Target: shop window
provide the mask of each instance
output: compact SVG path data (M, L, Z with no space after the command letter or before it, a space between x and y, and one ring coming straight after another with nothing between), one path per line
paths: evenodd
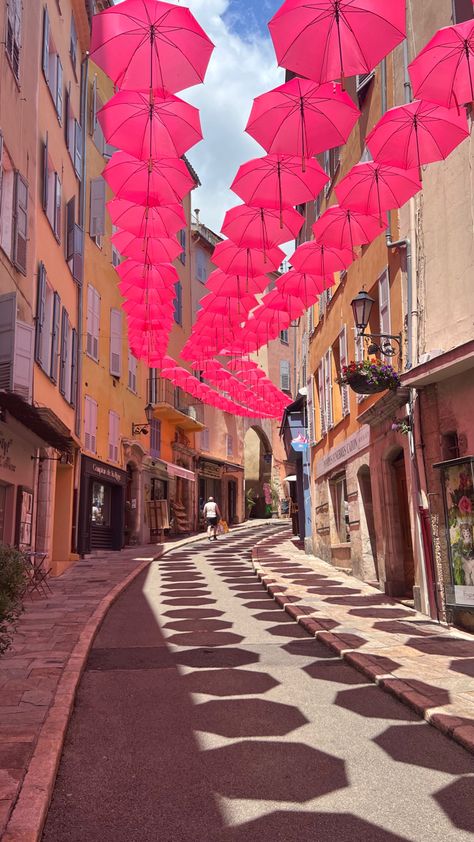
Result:
M110 374L117 377L121 377L122 353L122 315L120 310L112 308L110 312Z
M92 507L91 518L93 525L97 526L108 527L111 525L111 492L110 487L98 482L94 482L92 488Z
M286 360L280 360L280 390L290 392L290 362Z
M119 452L120 430L120 417L116 412L109 410L109 432L108 455L109 460L115 462L119 462Z
M35 358L42 369L53 382L57 382L58 359L60 320L61 302L59 294L53 290L48 280L44 264L39 265L36 317Z
M48 136L46 136L46 140L43 146L43 177L42 206L57 240L60 241L61 233L62 198L61 185L61 181L59 175L54 169L54 165L49 155L48 146Z
M7 15L6 30L5 47L11 67L16 78L19 79L20 54L21 42L21 28L22 0L8 0L7 7Z
M159 458L161 453L161 422L157 419L153 419L150 423L150 455L155 458ZM163 499L161 498L152 498L155 499Z
M43 37L42 64L44 76L55 106L59 122L62 123L63 113L63 70L59 55L55 47L51 34L49 16L47 7L45 6L43 16Z
M344 543L350 542L349 513L349 506L347 498L347 487L345 474L333 479L329 483L336 530L339 542Z
M98 404L92 397L86 395L85 398L84 423L84 441L85 449L93 453L96 453L97 419Z
M473 7L472 0L453 0L453 22L456 24L465 21L473 19Z
M100 296L97 290L89 283L87 294L87 328L86 351L88 356L97 362L99 358L99 341L100 319Z

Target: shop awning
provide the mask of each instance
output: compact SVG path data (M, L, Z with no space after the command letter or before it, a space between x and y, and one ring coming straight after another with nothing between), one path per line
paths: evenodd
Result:
M166 467L168 475L180 477L186 479L191 482L195 482L195 473L189 470L177 465L173 463L166 462L165 460L160 460Z

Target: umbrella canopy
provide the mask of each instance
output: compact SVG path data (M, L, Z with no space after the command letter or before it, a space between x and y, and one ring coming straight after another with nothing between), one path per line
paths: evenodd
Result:
M392 108L385 113L367 137L366 143L375 161L407 169L417 167L446 158L454 148L469 135L466 113L446 108L426 101L415 101L408 104Z
M296 296L290 295L285 295L279 290L273 290L262 298L262 303L267 309L287 314L291 320L299 318L305 310L305 305L303 301Z
M344 92L339 84L332 83L321 85L306 79L294 78L282 85L257 97L254 101L247 125L245 130L260 143L267 152L308 158L335 146L343 145L347 140L360 115L359 111L348 94Z
M249 277L227 274L216 268L209 276L206 283L206 288L212 292L219 296L234 297L240 297L245 294L255 295L263 292L269 283L268 277L264 275Z
M275 246L296 238L304 222L303 216L292 208L287 208L280 212L273 209L253 208L246 205L239 205L227 211L221 231L238 245L251 248L261 248L265 250L270 249Z
M310 274L321 278L325 278L332 273L346 270L352 262L354 258L353 252L348 249L341 250L325 246L315 241L312 241L303 243L299 246L291 257L290 262L294 268L300 272Z
M293 270L291 270L280 276L277 282L277 288L283 296L295 296L302 301L306 308L314 304L318 297L318 295L334 283L333 277L323 278Z
M144 290L126 281L122 281L117 285L122 296L130 301L134 301L141 304L149 303L153 304L168 301L173 301L175 297L175 292L174 288L164 287L155 287L151 286Z
M126 300L122 305L123 310L132 317L137 319L142 318L159 319L168 314L173 313L174 307L171 302L162 300L160 301L139 303L131 300Z
M441 28L410 64L408 69L415 97L434 102L447 108L474 101L474 20L468 20L457 25Z
M244 359L241 358L237 359L231 359L227 364L227 368L231 370L236 372L240 372L254 370L258 370L258 363L252 360Z
M369 73L398 44L402 42L406 35L405 10L405 0L352 0L286 0L269 22L269 28L279 65L300 75L321 83L354 75Z
M141 160L162 157L181 157L185 152L202 139L200 120L198 109L163 90L158 90L151 95L136 91L119 91L98 111L98 119L106 139L111 144Z
M230 187L246 204L260 207L281 209L299 204L303 204L314 199L330 179L316 160L312 159L305 161L297 157L272 154L261 158L251 160L240 167L235 178Z
M165 263L170 263L178 257L182 252L182 247L175 238L154 238L150 237L138 238L134 235L125 231L118 231L110 237L114 245L123 257L129 257L139 262L148 264Z
M312 230L317 241L323 245L339 249L349 249L353 250L355 246L370 243L385 230L385 226L380 220L378 216L366 214L336 205L332 205L325 211L313 226Z
M150 162L140 161L127 153L118 150L112 157L103 171L103 176L109 186L118 197L141 204L158 205L180 202L184 196L196 185L184 161L178 158L162 158L150 160Z
M250 277L258 276L277 269L285 258L285 253L277 247L272 248L265 252L261 249L240 247L230 240L224 240L215 247L211 261L225 272Z
M170 237L187 226L186 219L182 205L178 203L153 207L145 207L124 199L116 198L107 202L107 208L113 224L117 227L134 234L138 237L150 236L155 237Z
M185 7L155 0L126 0L122 4L113 6L93 18L90 53L93 61L98 64L120 89L144 90L159 88L175 93L203 81L213 47L212 43L189 10Z
M257 301L254 295L243 295L240 297L232 297L221 295L216 295L212 292L200 299L200 304L204 310L210 313L225 315L240 315L242 318L257 305Z
M150 286L174 287L174 285L179 279L176 269L171 264L161 264L154 266L147 266L142 263L128 259L115 268L119 276L122 280L133 284L138 288L144 289Z
M420 190L422 186L416 170L405 170L391 166L374 162L366 162L355 165L340 183L335 188L341 206L367 214L377 214L382 221L382 212L400 207Z

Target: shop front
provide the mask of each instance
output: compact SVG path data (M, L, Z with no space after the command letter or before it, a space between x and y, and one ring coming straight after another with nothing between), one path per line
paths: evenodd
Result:
M124 544L125 510L127 483L127 472L89 457L83 456L81 462L81 477L79 515L78 548L81 555L98 549L121 550Z
M36 442L34 436L12 419L8 423L0 422L0 543L19 546L23 549L32 548L34 540L34 493L37 482L38 463Z
M229 525L242 522L244 518L243 474L244 470L243 466L228 462L210 458L199 458L198 463L198 504L201 527L204 523L202 513L203 506L211 495L219 505L223 517Z

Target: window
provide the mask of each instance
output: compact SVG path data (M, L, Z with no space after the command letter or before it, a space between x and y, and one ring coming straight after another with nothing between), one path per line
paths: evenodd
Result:
M66 225L67 229L66 244L66 259L71 272L75 281L80 285L82 284L83 274L83 230L75 221L75 197L72 197L66 205Z
M182 325L182 285L180 281L175 283L175 289L174 310L174 320L177 324Z
M471 0L453 0L453 22L458 23L469 20L473 19L473 5Z
M96 454L97 417L98 406L96 401L87 395L85 397L84 426L84 441L85 449Z
M68 314L63 306L61 324L61 341L59 367L59 390L67 402L72 404L73 388L73 367L74 359L73 346L74 338Z
M21 37L21 0L8 0L7 10L6 40L5 44L7 55L9 59L11 67L16 78L19 79L20 49L21 45L20 41Z
M95 77L90 90L90 121L89 132L93 139L95 146L102 156L106 155L107 144L100 124L97 118L98 113L104 104L98 92L97 77Z
M335 524L338 538L341 543L350 543L349 510L346 477L344 474L332 480L329 484Z
M183 251L179 256L179 259L184 266L186 263L186 229L181 229L178 233L178 241L182 247Z
M339 375L342 375L342 368L348 364L347 351L347 332L345 324L339 335L339 362L340 368ZM349 387L345 385L341 385L340 388L341 399L342 417L344 417L348 415L350 411Z
M56 383L57 379L60 320L61 299L58 293L53 290L48 281L44 264L39 265L36 316L35 358L42 369L52 381Z
M289 345L289 333L288 328L284 330L280 331L280 341L285 344Z
M42 205L53 231L58 241L60 241L61 235L62 196L61 187L61 181L58 173L54 170L54 166L49 156L48 149L48 136L43 146L43 180Z
M453 431L454 432L449 432L442 435L442 456L444 461L459 458L461 454L459 446L459 440L457 432Z
M320 411L320 416L321 436L324 436L333 425L332 377L332 351L330 347L319 364L318 371L318 396Z
M196 277L201 283L205 283L207 279L207 265L206 254L202 249L198 248L196 251Z
M32 327L17 320L17 296L14 292L0 295L0 390L11 391L21 395L27 402L31 401L32 392L34 331Z
M95 239L97 245L101 246L101 238L105 232L105 211L106 189L105 181L101 176L90 181L90 209L89 232L91 237Z
M364 348L364 341L362 336L358 334L357 329L358 328L354 328L354 340L355 352L354 354L356 363L364 360L365 355ZM367 395L357 394L356 397L357 402L360 403Z
M42 63L44 76L54 102L59 122L62 123L63 115L63 72L62 65L51 36L49 17L47 7L45 7L43 17L43 48Z
M133 393L137 393L137 366L138 362L136 358L131 352L129 348L128 355L128 387Z
M119 462L119 437L120 417L116 412L109 410L109 436L108 457L110 461Z
M327 196L331 190L332 182L339 166L340 160L340 147L335 147L324 152L323 161L323 167L327 173L330 179L324 188L325 195Z
M71 13L70 39L70 55L74 73L76 76L77 54L77 43L78 41L76 28L74 15L75 14Z
M209 430L210 429L206 428L200 432L200 450L208 452L210 449L209 434Z
M110 312L110 373L114 376L120 377L121 373L122 343L122 315L120 310L112 308Z
M121 264L122 258L118 250L112 242L112 266L116 267ZM112 234L114 234L119 230L117 226L112 225Z
M290 391L290 362L286 360L282 360L280 363L280 389L283 391Z
M308 345L308 335L306 330L302 337L301 346L301 368L302 380L301 385L305 386L307 381L307 367Z
M227 433L226 438L226 452L228 457L232 456L234 455L233 436Z
M152 457L159 458L161 451L161 422L157 419L153 419L150 423L150 454Z
M87 329L86 354L97 362L99 358L99 341L100 319L100 296L97 290L89 283L87 293Z
M367 94L369 86L371 82L374 77L374 71L364 74L356 75L356 92L358 96L360 104L364 99Z
M28 216L28 184L19 172L14 170L13 164L3 142L3 137L0 132L0 244L3 250L19 271L26 276L27 270Z
M378 282L379 313L380 323L380 334L391 334L390 294L390 290L388 270L385 270ZM388 362L390 362L390 356L384 356L384 359Z
M308 440L310 445L315 442L314 415L314 379L312 375L306 380L307 392L307 428Z
M71 86L70 83L66 94L65 138L67 147L76 175L80 179L82 175L83 147L83 140L82 127L74 115L71 103Z

